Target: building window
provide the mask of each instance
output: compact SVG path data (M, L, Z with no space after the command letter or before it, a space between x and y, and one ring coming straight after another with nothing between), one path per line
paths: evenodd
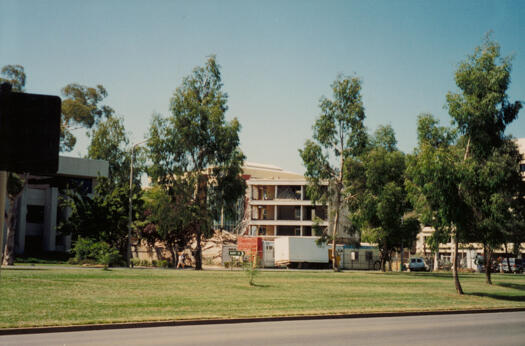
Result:
M44 206L28 205L27 208L26 222L29 223L33 223L40 224L44 222Z
M311 236L312 234L312 228L309 226L305 226L303 229L303 236Z
M520 172L525 172L525 164L520 164Z
M300 220L301 218L301 207L295 207L294 213L296 214L294 215L296 220Z

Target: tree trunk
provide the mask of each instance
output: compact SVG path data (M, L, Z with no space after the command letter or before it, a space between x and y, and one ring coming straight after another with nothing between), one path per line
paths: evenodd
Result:
M336 213L334 219L334 226L332 236L332 267L334 271L339 271L336 261L337 256L336 251L336 237L338 229L339 217L339 206L337 206Z
M16 209L18 202L18 196L12 199L10 197L9 202L10 202L7 220L6 219L7 229L7 234L2 265L14 265L15 253L15 243L16 221L16 215L17 217Z
M436 272L438 271L439 267L439 249L437 249L434 253L434 262L433 271Z
M402 241L401 246L400 256L399 271L402 272L403 270L404 254L404 250L403 243Z
M208 175L199 175L197 178L197 185L195 189L195 201L199 208L199 219L196 223L196 228L194 233L196 238L196 247L194 256L195 258L195 270L202 270L202 249L201 245L202 231L202 227L203 223L207 225L207 206L206 202L207 196L207 189Z
M458 271L458 265L457 260L458 256L458 252L457 235L455 231L454 232L452 236L452 245L453 249L452 260L452 271L454 283L455 284L456 292L461 295L464 294L459 280Z
M174 246L173 244L169 244L168 247L169 253L170 251L172 261L171 261L174 268L176 268L177 264L177 251L174 250Z
M510 266L510 261L508 252L507 243L504 243L505 253L507 263L508 267L508 269L511 273L512 272L511 265ZM501 266L502 268L503 270L503 265Z
M336 238L338 233L339 223L340 211L341 197L341 193L340 186L338 180L335 187L336 191L335 202L335 210L334 223L332 235L332 267L335 272L339 272L339 268L337 265Z
M383 247L383 251L381 251L380 256L381 266L381 270L382 272L386 272L386 262L387 258L385 249Z
M491 277L492 265L492 252L489 248L488 246L484 246L484 252L485 270L486 284L492 285Z
M199 229L196 233L196 240L195 259L195 270L202 270L202 257L201 238L202 234L200 228L200 223L199 225Z

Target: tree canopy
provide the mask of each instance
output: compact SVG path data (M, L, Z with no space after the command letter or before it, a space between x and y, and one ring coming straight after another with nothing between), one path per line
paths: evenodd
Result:
M239 136L240 124L236 118L226 122L225 114L227 110L227 95L223 90L220 68L214 56L210 56L203 67L196 67L190 76L184 78L182 85L176 90L171 100L171 116L165 119L155 114L151 124L148 146L152 163L149 172L155 184L163 186L173 198L182 198L188 202L193 222L188 226L188 230L196 239L197 247L195 251L196 269L202 269L200 241L201 237L211 235L211 226L213 218L217 218L222 209L227 216L235 213L235 203L244 194L246 185L241 176L244 157L239 148Z
M76 143L76 138L71 131L82 127L90 129L100 121L112 116L114 111L110 106L100 104L107 95L107 91L102 85L98 85L94 88L73 83L65 86L62 90L62 94L63 98L62 103L61 132L60 149L67 152L73 150Z
M350 208L352 212L352 222L361 230L361 240L377 244L381 255L381 268L385 271L385 262L391 260L391 255L394 250L399 250L403 247L411 244L419 231L419 223L415 217L409 214L412 208L408 200L404 184L405 176L405 155L397 149L394 131L390 126L380 126L376 131L370 142L369 150L362 155L359 161L354 161L351 168L346 169L345 184L353 197L350 201Z
M322 97L319 104L322 112L313 125L313 140L307 140L303 149L299 150L306 171L305 175L308 180L307 195L314 202L330 203L334 214L331 231L322 233L321 241L332 240L332 253L335 257L336 250L335 246L341 220L341 208L347 208L343 180L347 161L360 155L366 147L367 136L364 124L365 114L361 94L361 80L356 77L347 77L340 75L332 84L333 99ZM333 269L337 271L336 260L332 260ZM325 188L328 182L329 187Z

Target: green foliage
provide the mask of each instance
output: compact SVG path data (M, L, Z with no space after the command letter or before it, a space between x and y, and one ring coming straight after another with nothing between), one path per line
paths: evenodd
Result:
M468 227L470 211L460 193L460 186L463 180L464 168L460 150L453 145L453 130L438 126L439 122L429 114L418 117L418 131L419 145L414 155L409 158L407 170L407 188L411 202L417 211L423 224L432 226L440 232L446 232L449 236L454 224L457 228L459 240L464 240L467 236L465 232Z
M93 159L107 160L109 164L109 172L108 177L114 185L122 185L129 184L130 164L130 159L129 140L126 133L123 122L123 118L117 117L110 117L104 121L101 121L91 132L91 142L88 148L88 158ZM142 162L134 162L134 176L136 184L140 184L140 174L142 170Z
M72 83L65 86L62 90L63 97L62 102L61 133L60 147L61 151L71 151L76 143L76 138L71 131L80 127L91 128L104 118L108 118L112 116L114 112L109 106L100 104L107 95L107 91L102 85L98 85L94 88Z
M489 33L480 47L461 64L454 77L461 93L448 93L447 98L449 112L466 140L464 169L465 177L461 191L462 196L472 211L470 221L470 240L476 240L483 243L486 249L485 254L490 256L491 250L505 242L505 234L509 226L516 225L516 219L522 219L522 216L512 212L512 208L521 209L517 204L523 203L522 199L523 183L518 169L521 158L511 138L505 136L505 128L516 118L523 104L519 101L510 102L506 91L510 84L511 58L500 58L500 46L490 39ZM490 283L490 271L487 270L487 283Z
M170 195L168 191L159 186L154 186L146 191L143 196L144 204L144 220L139 227L140 232L139 234L140 238L146 241L151 245L158 241L163 242L171 252L174 260L176 250L184 247L191 240L192 234L187 231L193 221L192 217L193 215L190 201L183 199L189 194L181 194L174 196Z
M461 63L455 74L455 80L462 93L447 93L447 101L449 112L460 132L466 136L472 143L472 154L478 159L483 159L489 156L493 148L501 146L506 126L518 117L518 113L522 106L520 101L510 102L506 92L510 84L511 58L500 58L500 45L491 39L488 33L483 44L475 49L474 54L468 56L466 60Z
M100 264L103 264L105 268L114 265L120 265L122 262L122 258L119 254L118 250L111 247L108 243L101 241L97 241L87 238L80 238L75 243L71 251L74 256L76 263L82 263L86 261L93 261Z
M257 255L252 255L248 260L243 262L243 269L247 276L248 280L250 286L258 286L255 282L255 278L260 274L259 263L259 259L258 261Z
M26 76L23 66L19 65L6 65L1 68L0 74L0 80L0 84L6 82L10 83L12 87L12 91L17 92L23 92L25 88Z
M61 203L68 205L72 208L72 213L69 219L60 226L61 231L67 234L71 234L75 237L81 237L100 240L108 243L112 247L118 249L122 256L126 255L127 247L128 219L129 206L128 202L129 194L129 187L125 186L113 186L107 178L99 178L93 196L88 196L74 191L74 186L67 192L67 196ZM140 220L143 214L142 208L143 202L140 193L133 193L132 198L134 217L135 220Z
M385 126L383 125L379 125L375 132L373 137L371 139L371 143L372 147L383 147L386 151L391 152L397 150L397 140L395 137L395 133L393 129L390 125Z
M186 231L197 238L196 269L201 269L200 240L202 235L208 236L212 233L211 224L213 218L217 218L222 209L227 217L234 214L236 201L244 194L246 186L241 176L241 167L245 158L239 148L239 138L240 124L236 118L228 122L225 118L227 94L223 92L220 68L213 55L207 61L204 67L196 67L190 76L184 78L182 86L177 88L171 100L171 116L165 119L155 114L151 124L148 145L152 164L148 172L154 181L166 190L177 205L187 204L182 215L184 219L180 223L184 224L191 219L191 224L185 227Z
M371 139L369 149L361 158L350 162L350 167L346 170L345 183L349 194L354 197L350 200L349 206L352 213L352 222L361 232L362 240L373 243L377 243L380 251L383 269L386 261L390 259L392 251L411 244L419 231L419 223L414 216L409 215L412 207L407 198L407 192L404 185L406 160L404 154L396 149L395 145L396 141L393 129L389 125L379 128Z
M308 180L307 195L313 202L330 203L334 209L333 228L330 233L324 231L320 238L324 241L332 239L333 253L335 253L335 240L338 233L340 218L340 210L346 207L346 197L343 182L343 178L348 161L360 155L366 149L367 136L364 124L365 113L361 95L361 81L356 77L348 77L340 76L332 83L333 99L322 97L320 101L321 114L313 126L313 140L307 140L304 147L299 152L306 170L305 176ZM319 227L315 227L315 232L319 231ZM335 261L332 262L336 271Z

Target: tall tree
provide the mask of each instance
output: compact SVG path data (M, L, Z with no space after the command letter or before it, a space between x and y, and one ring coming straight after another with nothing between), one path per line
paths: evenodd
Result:
M239 136L240 124L236 118L229 122L224 118L227 107L227 94L222 91L222 83L220 67L212 55L203 67L196 67L190 76L184 78L182 85L176 90L171 100L171 117L163 118L157 115L152 120L148 144L152 165L149 172L155 183L164 187L174 199L179 194L185 194L183 199L188 201L192 215L192 221L187 230L195 237L196 243L195 255L196 263L196 270L202 269L201 243L202 237L212 235L212 221L223 209L226 215L235 214L235 203L245 192L245 183L241 176L244 157L239 148Z
M484 258L486 278L486 283L492 284L491 275L491 265L493 261L493 252L506 243L510 236L517 233L515 227L523 221L523 216L518 212L523 210L525 185L519 171L519 165L522 158L513 140L509 138L504 140L501 146L494 148L489 157L482 163L469 159L466 173L467 177L463 184L464 195L467 202L473 210L473 226L470 240L482 243L484 247Z
M140 230L140 237L152 246L158 241L163 242L171 255L173 265L176 265L178 259L176 253L184 248L185 245L190 241L191 233L187 231L191 222L192 213L190 201L184 199L192 194L178 194L172 197L163 187L155 186L145 192L143 197L145 202L144 209L145 219Z
M91 142L88 148L88 158L108 161L109 165L108 177L99 177L93 194L81 193L77 191L70 191L68 202L72 208L72 214L62 227L62 231L75 235L73 236L105 241L114 248L118 249L121 255L125 258L127 250L129 204L127 199L130 195L129 184L129 177L130 151L128 147L129 141L124 126L122 117L111 117L98 123L90 134ZM134 208L134 220L140 221L143 216L142 208L143 202L141 197L140 174L135 175L132 201ZM137 171L141 171L140 159Z
M416 218L410 214L411 208L404 185L405 173L405 155L397 149L394 131L390 126L380 126L371 139L371 144L369 150L362 157L360 161L354 161L351 168L346 170L345 183L353 197L350 202L353 223L359 227L362 239L369 242L377 243L379 248L381 260L381 270L385 270L386 261L391 262L391 255L394 250L398 250L414 241L419 229L419 224ZM354 182L363 182L362 185Z
M356 77L339 76L332 84L333 99L322 97L320 101L321 114L313 126L313 140L307 140L303 149L299 150L306 171L305 175L308 180L307 192L313 202L331 203L331 208L334 214L331 233L324 233L322 239L332 239L332 264L335 271L339 270L335 261L336 247L336 239L339 229L341 209L347 207L347 200L344 189L344 178L347 161L359 156L366 146L367 136L364 124L365 114L361 94L361 80ZM329 181L329 189L325 188L325 183Z
M25 71L23 66L19 65L7 65L1 68L0 75L4 77L0 77L0 84L6 82L12 85L12 91L17 92L23 92L25 88L26 76Z
M461 63L455 75L455 81L461 92L457 93L448 92L447 99L449 112L460 132L465 137L464 154L463 158L468 167L469 178L459 191L468 202L473 212L472 229L476 233L476 237L485 242L485 253L489 258L493 245L491 241L486 240L494 235L494 227L488 225L490 219L498 219L495 210L502 210L492 204L501 202L502 192L500 186L487 184L483 194L479 193L477 184L471 183L490 169L496 169L489 174L498 174L497 169L498 164L486 166L486 162L498 162L508 140L504 132L508 124L516 119L522 106L521 102L517 101L511 102L507 94L507 90L510 84L511 58L500 58L500 45L491 39L488 33L483 44L475 49L474 54L468 56L466 60ZM491 284L490 275L490 266L488 262L486 268L487 282ZM499 169L508 168L504 163Z
M419 115L418 122L418 145L414 156L410 158L407 169L407 178L406 183L410 198L415 208L419 213L422 223L433 227L436 231L433 236L438 243L444 237L450 236L452 243L452 268L455 287L458 294L463 294L457 269L458 240L466 240L466 233L470 225L469 220L470 210L460 192L460 187L464 178L464 166L461 149L454 145L456 136L454 130L439 126L439 122L430 114Z
M91 132L91 141L88 147L88 158L93 159L99 159L108 161L109 165L109 171L108 176L114 185L126 185L129 179L130 167L130 159L129 140L124 127L123 118L117 117L111 117L99 123ZM142 165L140 159L138 163L133 165L139 168Z
M94 88L73 83L65 86L62 90L63 99L62 104L61 131L60 149L65 152L73 150L76 143L76 138L73 134L72 131L78 128L86 128L90 129L101 121L112 116L114 111L110 106L100 104L107 95L107 91L102 85L98 85Z

